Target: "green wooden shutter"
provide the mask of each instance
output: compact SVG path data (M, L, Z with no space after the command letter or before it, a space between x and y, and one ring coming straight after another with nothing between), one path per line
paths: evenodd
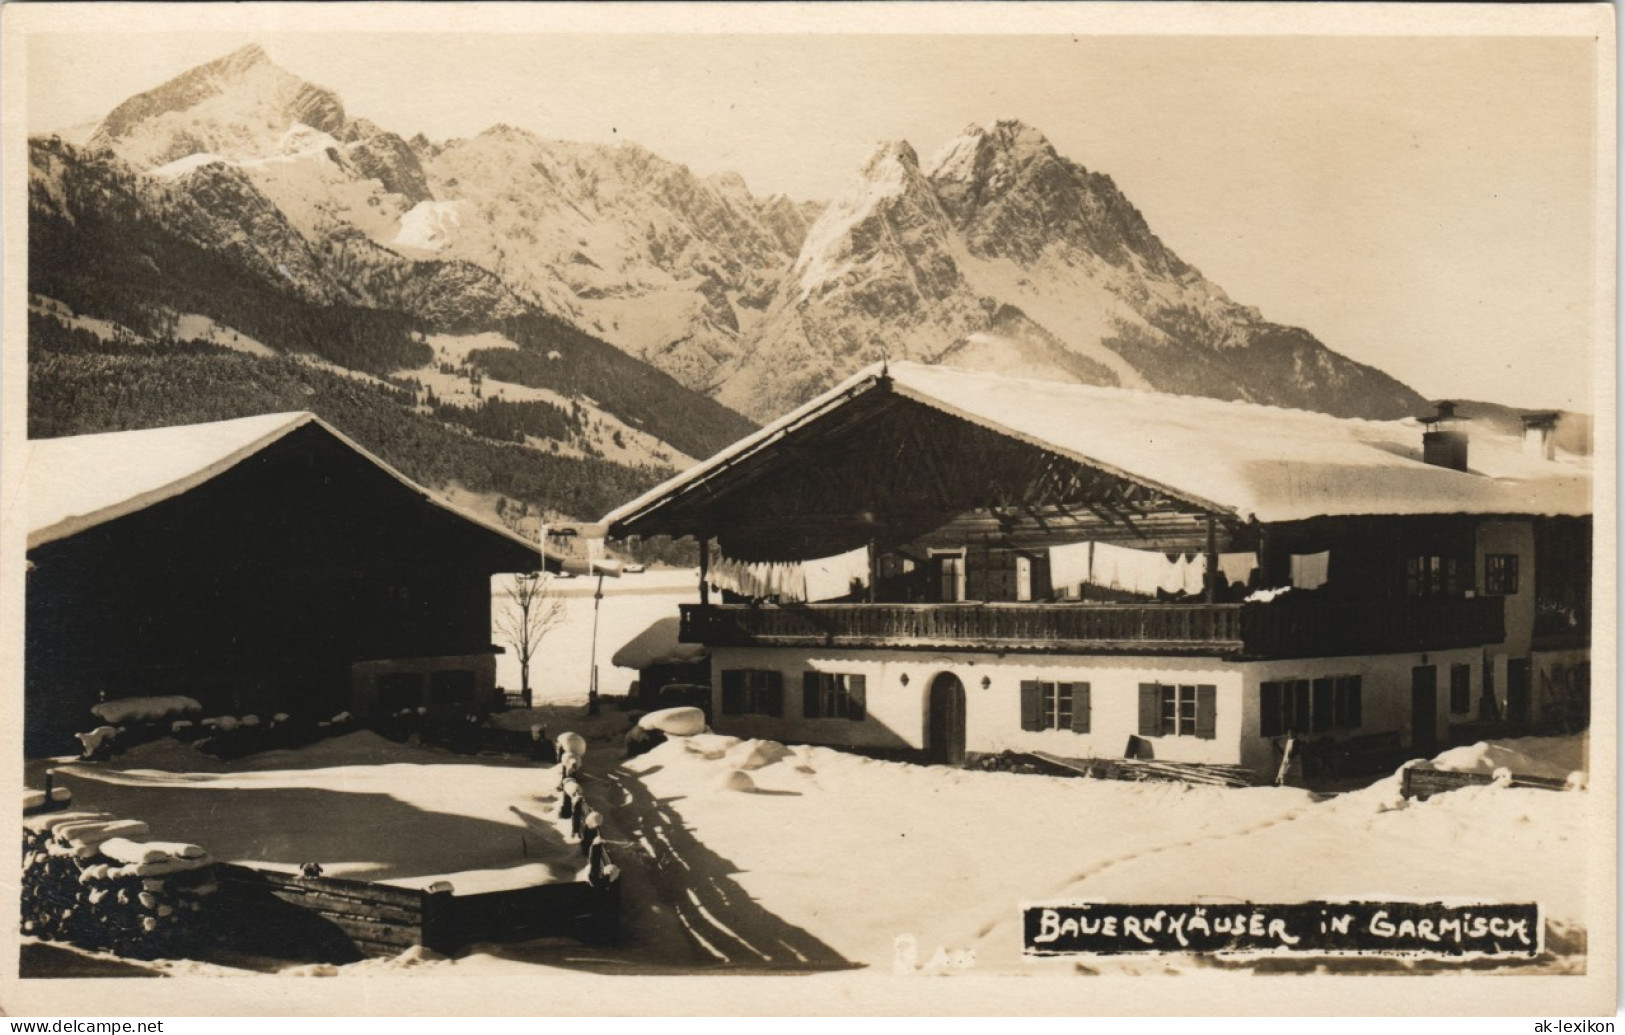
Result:
M761 709L762 713L776 717L784 717L784 701L783 678L782 673L776 670L762 672L764 699Z
M1142 683L1139 687L1139 735L1144 736L1161 736L1163 732L1162 727L1161 686L1154 683Z
M1275 737L1283 734L1281 690L1281 685L1277 682L1262 682L1260 686L1260 717L1259 736L1264 737Z
M1196 737L1204 739L1216 739L1216 687L1211 685L1197 685L1196 690Z
M1020 690L1021 728L1025 731L1038 731L1045 728L1043 709L1043 685L1036 681L1021 681Z
M866 718L866 680L864 675L852 675L847 677L848 691L850 702L849 718L861 721Z
M1324 732L1333 728L1335 724L1334 707L1334 682L1330 677L1315 679L1312 685L1312 713L1309 725L1314 732Z
M803 674L802 701L802 710L804 718L818 718L821 712L820 689L821 673L806 670Z
M722 674L722 713L729 715L737 715L742 713L743 703L743 670L725 670Z
M1072 699L1072 732L1083 734L1089 733L1091 718L1090 709L1091 701L1090 684L1085 682L1071 683Z

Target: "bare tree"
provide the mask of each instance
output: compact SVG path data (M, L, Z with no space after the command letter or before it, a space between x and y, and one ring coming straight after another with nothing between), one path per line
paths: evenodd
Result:
M530 663L541 641L552 627L564 618L564 601L553 589L551 576L544 572L515 574L508 577L508 598L496 614L495 624L499 637L514 650L520 665L523 707L531 707Z

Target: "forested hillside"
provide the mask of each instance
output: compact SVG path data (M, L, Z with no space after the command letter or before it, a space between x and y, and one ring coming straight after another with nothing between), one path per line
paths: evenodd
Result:
M591 520L650 487L671 473L657 468L634 468L594 459L571 458L463 433L409 409L412 393L389 385L336 374L290 358L250 356L199 341L116 342L66 326L52 316L30 314L29 436L43 437L214 421L263 413L312 410L410 478L433 488L455 484L477 493L494 493L533 508Z

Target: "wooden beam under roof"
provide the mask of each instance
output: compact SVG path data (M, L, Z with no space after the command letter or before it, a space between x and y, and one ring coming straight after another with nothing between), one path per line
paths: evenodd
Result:
M861 545L876 526L891 545L955 522L964 513L996 507L1022 515L1023 534L1067 535L1148 545L1181 539L1192 519L1212 512L1160 489L886 391L866 390L803 420L662 501L651 502L641 515L617 521L617 534L716 535L754 553L749 559L797 559Z

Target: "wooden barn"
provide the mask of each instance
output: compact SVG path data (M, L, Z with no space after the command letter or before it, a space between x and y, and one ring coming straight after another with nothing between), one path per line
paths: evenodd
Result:
M1375 742L1419 754L1475 729L1583 723L1589 698L1591 483L1589 459L1550 450L1550 422L1531 419L1525 439L1474 431L1447 407L1422 419L1379 423L1200 398L1035 381L902 363L869 369L606 517L609 536L686 535L702 542L702 603L682 608L682 638L711 651L715 726L724 732L899 752L946 762L1003 750L1040 751L1068 758L1144 758L1275 770L1288 736L1331 757ZM820 596L800 577L810 564L856 550L868 573L852 591Z
M495 706L490 580L494 573L535 570L542 562L536 546L449 507L310 413L285 413L191 426L36 440L27 443L26 750L31 757L73 747L72 733L94 724L88 709L102 699L181 694L198 699L206 715L287 714L315 719L411 706L480 707Z

